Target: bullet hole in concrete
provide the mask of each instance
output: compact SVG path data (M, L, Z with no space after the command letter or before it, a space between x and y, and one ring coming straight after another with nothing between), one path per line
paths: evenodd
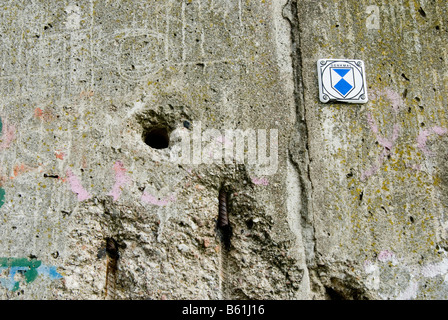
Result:
M423 17L425 18L426 16L426 14L422 7L421 6L418 10L419 14Z
M57 179L60 177L58 175L46 174L42 175L47 178L53 178Z
M436 30L440 30L440 26L437 25L435 28Z
M420 102L421 99L418 97L413 98L418 102Z
M423 112L424 108L423 106L419 106L420 110L422 110Z
M109 257L113 259L118 259L119 255L118 249L118 245L117 241L113 238L109 238L106 238L106 252Z
M106 268L105 296L107 297L109 295L114 299L117 278L116 275L118 269L119 249L119 244L115 239L111 237L107 237L105 240L105 248L106 254L108 258Z
M188 129L189 129L191 125L190 122L186 121L183 121L183 126Z
M167 128L161 127L152 127L154 128L150 128L143 133L143 139L146 144L150 147L156 149L163 149L168 148L169 144L169 134Z
M403 72L401 76L407 81L411 81L410 80Z
M333 289L329 287L325 287L326 294L328 295L330 300L346 300L341 293L340 293Z
M359 200L362 201L363 197L363 192L362 190L359 196Z
M61 210L61 212L63 216L63 218L68 217L66 216L70 216L71 212L67 211Z
M413 222L414 224L414 219L411 215L409 218L412 224Z
M338 28L339 26L339 24L336 24L335 27Z
M426 126L425 125L423 122L419 125L422 127Z
M254 221L251 219L250 219L245 222L248 229L252 229L254 224Z
M412 110L410 106L408 109L408 113L412 113Z
M408 92L407 88L406 90L405 88L402 95L404 100L405 99L406 99Z

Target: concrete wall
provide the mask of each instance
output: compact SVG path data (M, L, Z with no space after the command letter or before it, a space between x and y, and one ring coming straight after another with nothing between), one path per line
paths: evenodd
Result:
M308 130L309 170L311 187L312 211L317 256L315 261L319 280L326 286L345 296L390 299L399 298L426 299L447 297L447 285L445 278L447 272L446 167L448 128L445 110L447 105L447 22L444 13L448 10L446 1L301 1L297 8L301 56L300 72L303 88L304 121ZM370 102L365 105L322 105L317 102L316 76L312 71L318 58L362 58L366 64Z
M287 0L21 1L0 2L1 25L0 114L1 121L0 258L0 295L2 299L426 299L448 298L446 278L448 274L446 204L448 185L446 170L448 127L445 113L447 85L447 4L443 1L305 1ZM355 58L365 60L370 101L365 105L323 104L318 101L316 62L319 58ZM226 207L231 228L230 244L225 241L225 230L218 227L219 213ZM248 134L248 144L229 138L230 129ZM224 153L232 143L249 157L243 159ZM169 136L169 148L155 149L153 143L165 142ZM173 155L182 153L182 161L174 161ZM190 149L179 153L186 140ZM226 193L226 201L219 197L220 189ZM267 150L263 149L265 133Z

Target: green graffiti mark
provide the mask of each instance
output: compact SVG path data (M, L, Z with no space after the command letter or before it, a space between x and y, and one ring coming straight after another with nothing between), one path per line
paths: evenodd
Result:
M0 208L2 207L5 202L5 191L4 189L0 187Z
M2 130L3 126L1 118L0 119L0 137L2 134Z
M23 275L26 283L30 283L36 279L38 275L37 268L41 265L41 261L35 260L29 260L25 258L0 258L0 268L10 268L15 271L19 270L23 271Z
M56 267L43 265L42 262L34 259L29 260L25 258L0 258L0 275L5 270L9 270L9 273L6 278L0 278L0 284L8 289L8 290L15 291L19 289L19 282L15 278L17 272L23 276L25 283L30 283L34 281L39 275L44 275L48 277L52 280L59 279L63 277L56 271Z

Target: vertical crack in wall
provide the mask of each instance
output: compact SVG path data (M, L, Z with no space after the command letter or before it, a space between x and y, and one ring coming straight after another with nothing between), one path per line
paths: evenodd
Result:
M107 237L106 240L107 265L106 270L105 296L109 300L114 300L116 297L117 267L119 255L118 248L118 244L115 239Z
M310 173L309 142L303 82L303 64L300 44L301 28L298 17L298 5L297 0L289 0L283 9L282 16L290 22L291 32L291 45L292 71L294 83L294 101L296 109L296 122L294 126L295 130L290 138L289 149L288 172L295 170L296 179L289 178L288 183L297 184L295 189L288 188L289 192L288 196L290 205L288 206L288 211L293 210L292 214L296 216L298 211L299 218L289 217L291 225L297 220L298 227L291 227L300 230L302 243L310 285L310 290L315 293L322 292L321 285L316 272L314 224L313 225L312 205L311 201L313 188ZM298 202L297 206L290 206L294 202ZM296 189L299 195L293 194Z
M220 251L219 263L220 273L220 289L221 299L225 300L230 299L229 284L228 280L229 256L231 232L231 227L229 221L228 202L228 195L227 191L225 187L221 187L218 194L219 202L219 211L217 225L217 229L219 236L221 244Z

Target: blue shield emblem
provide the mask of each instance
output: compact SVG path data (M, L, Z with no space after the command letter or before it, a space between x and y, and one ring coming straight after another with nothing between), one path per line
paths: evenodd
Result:
M336 59L319 59L317 65L318 69L319 87L319 97L321 102L326 103L332 101L354 103L365 103L368 101L367 94L367 87L365 78L364 63L360 60Z
M330 70L331 81L331 85L344 99L354 88L354 75L353 68L349 68L331 67Z

